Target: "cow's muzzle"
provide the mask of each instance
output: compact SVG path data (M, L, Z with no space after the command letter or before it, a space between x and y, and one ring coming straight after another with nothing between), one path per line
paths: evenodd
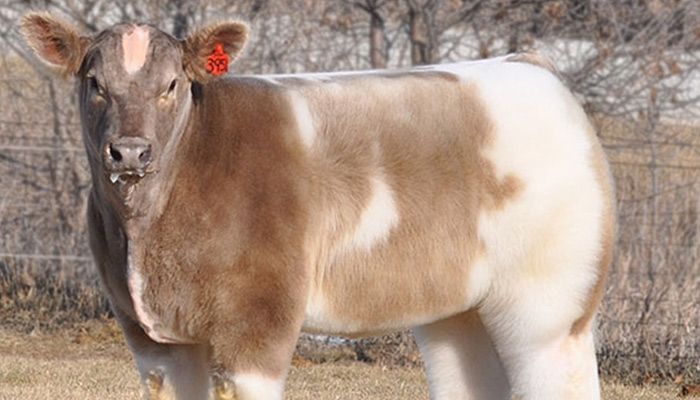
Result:
M149 141L143 138L137 137L120 137L109 142L106 146L103 153L104 161L106 172L110 175L110 179L113 183L119 180L137 180L141 178L148 172L148 168L152 161L152 154L151 145Z

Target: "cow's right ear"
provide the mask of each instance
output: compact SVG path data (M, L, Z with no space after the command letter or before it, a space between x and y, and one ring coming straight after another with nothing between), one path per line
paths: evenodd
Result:
M82 35L71 25L47 13L39 12L33 12L25 15L21 22L21 32L28 44L40 59L49 65L58 68L64 75L74 75L78 72L90 42L89 38Z

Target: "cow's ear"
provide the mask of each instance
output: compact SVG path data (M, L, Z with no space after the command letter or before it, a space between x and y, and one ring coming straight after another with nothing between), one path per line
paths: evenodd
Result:
M242 51L247 41L249 29L247 24L237 21L229 21L208 26L197 31L183 42L184 68L191 80L203 83L215 76L222 74L228 69L228 63L234 61Z
M51 66L58 68L63 74L70 75L77 74L91 40L82 35L71 25L47 13L39 12L33 12L25 15L21 22L21 32L28 44L40 59Z

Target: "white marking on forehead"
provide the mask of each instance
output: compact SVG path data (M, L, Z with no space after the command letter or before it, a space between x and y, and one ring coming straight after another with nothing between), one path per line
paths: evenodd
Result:
M131 30L123 34L122 37L123 62L124 68L127 73L134 73L141 69L145 63L149 45L149 32L146 27L136 26Z
M392 190L382 178L380 175L376 175L371 178L371 194L370 199L361 215L360 221L355 230L349 242L349 248L354 249L361 249L367 251L371 250L374 245L382 241L387 240L391 230L399 223L399 214L395 202Z
M290 96L294 114L297 122L297 127L302 141L307 148L309 148L313 145L316 135L313 118L307 101L304 96L296 92L290 92Z

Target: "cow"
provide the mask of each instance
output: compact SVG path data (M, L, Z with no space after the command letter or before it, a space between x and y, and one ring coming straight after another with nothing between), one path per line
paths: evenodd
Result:
M87 216L90 245L105 289L150 398L202 399L206 397L281 400L291 359L300 332L360 337L412 328L426 366L431 399L487 399L588 400L600 398L593 328L612 254L615 223L611 178L601 145L583 109L541 55L514 55L479 61L381 71L250 76L236 75L215 76L210 57L234 61L245 47L248 25L234 20L213 24L180 41L150 24L118 24L90 37L47 13L30 13L22 19L22 33L36 54L62 74L76 77L83 137L92 180ZM223 371L216 383L210 372L213 364Z

